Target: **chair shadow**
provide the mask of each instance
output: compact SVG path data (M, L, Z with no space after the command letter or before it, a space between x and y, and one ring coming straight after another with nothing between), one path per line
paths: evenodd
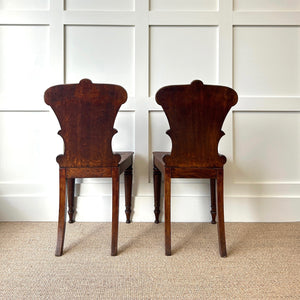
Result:
M172 245L172 254L178 254L190 245L192 240L194 240L197 236L201 235L207 226L212 224L194 223L196 224L193 224L191 229L181 238Z
M63 253L65 254L68 253L73 252L76 248L87 240L88 240L92 237L98 234L102 231L103 235L107 236L107 245L110 245L111 233L111 223L107 223L109 224L109 230L107 230L107 224L105 225L105 229L100 225L96 226L89 232L88 233L76 238L75 240L69 241L68 245L65 245ZM120 255L130 250L134 244L143 239L147 240L147 236L155 230L155 227L160 225L150 223L149 225L148 223L146 228L137 232L137 235L131 237L125 241L125 242L118 246L118 255ZM121 229L125 230L127 227L134 225L132 222L128 224L125 223L121 225L125 226ZM72 224L68 225L72 227ZM67 235L66 238L68 238ZM109 250L110 252L110 247Z

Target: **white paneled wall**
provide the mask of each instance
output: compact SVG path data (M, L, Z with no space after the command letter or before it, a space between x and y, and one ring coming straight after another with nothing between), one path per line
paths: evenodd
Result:
M154 101L156 90L167 84L189 83L196 78L206 83L232 86L239 93L239 102L229 114L224 124L225 137L220 141L219 149L228 159L225 168L225 221L300 221L300 0L98 0L0 0L0 220L56 221L58 208L58 166L54 158L63 151L63 142L57 134L59 125L54 115L43 102L43 91L52 84L75 83L84 77L96 82L121 84L128 92L129 98L116 119L115 127L120 131L112 140L113 150L130 150L135 151L133 221L153 221L152 150L171 150L171 142L165 132L168 128L168 122L160 107ZM177 179L172 181L172 221L208 221L210 217L208 180ZM77 181L78 210L77 221L111 221L111 179L84 179ZM124 190L121 186L121 212L124 211ZM120 220L125 221L125 214L120 213Z

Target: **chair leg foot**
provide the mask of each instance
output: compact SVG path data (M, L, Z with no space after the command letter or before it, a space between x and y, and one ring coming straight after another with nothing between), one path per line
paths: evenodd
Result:
M166 251L165 254L167 256L171 256L171 251Z

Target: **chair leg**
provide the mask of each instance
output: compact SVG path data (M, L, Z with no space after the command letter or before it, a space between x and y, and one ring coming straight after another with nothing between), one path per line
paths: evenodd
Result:
M65 235L66 219L66 170L64 169L60 169L59 174L60 179L59 180L60 191L59 192L59 211L58 224L57 239L57 243L55 255L57 256L61 256L63 252L64 239Z
M225 257L227 256L226 247L225 232L224 217L223 196L223 169L221 169L217 171L217 216L218 220L217 225L219 244L219 249L220 255L221 257Z
M67 179L67 184L68 202L68 207L69 223L74 223L75 221L75 212L76 208L75 207L74 196L75 182L75 178L71 178Z
M157 224L159 223L160 207L161 188L161 173L157 167L155 166L153 166L153 173L154 191L154 204L155 210L154 208L155 219L155 223Z
M215 178L211 179L210 178L210 182L211 200L211 211L210 211L212 218L211 224L216 224L216 220L215 222L216 216L216 182Z
M170 256L171 254L171 202L171 176L170 172L171 173L169 168L165 168L165 179L164 183L165 193L165 255Z
M111 253L112 257L117 255L118 237L119 207L119 169L117 168L113 168L112 171L112 232L111 249Z
M131 211L132 193L132 166L130 166L130 167L126 169L124 173L125 189L125 204L126 210L125 208L126 219L126 223L130 223L131 221L130 217L131 215Z

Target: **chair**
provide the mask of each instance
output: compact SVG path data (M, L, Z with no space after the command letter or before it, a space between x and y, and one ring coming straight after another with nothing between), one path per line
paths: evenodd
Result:
M60 257L63 252L63 248L66 223L66 192L67 192L69 212L69 222L73 223L75 219L74 186L75 178L112 177L112 229L111 256L117 255L118 232L119 202L119 176L124 171L125 182L126 222L130 224L132 181L132 174L133 152L127 152L113 153L111 145L112 137L118 131L113 128L114 122L120 107L127 99L127 94L124 88L120 86L109 84L93 84L89 79L83 79L77 84L66 84L54 86L46 90L45 95L45 100L46 104L50 105L57 117L62 129L57 133L62 136L65 148L64 154L57 157L57 161L59 165L59 210L57 244L55 255Z
M205 85L200 80L195 80L189 85L181 85L167 86L160 89L156 94L156 102L161 105L167 117L170 128L166 133L170 136L172 143L172 148L171 152L153 152L153 169L154 189L155 223L159 223L160 205L161 176L163 173L164 179L165 221L165 255L171 255L171 227L170 218L171 178L210 178L211 196L211 207L212 223L215 223L216 211L216 180L217 182L217 224L219 243L219 251L222 258L226 256L225 230L224 225L223 198L223 166L226 161L226 157L218 154L218 145L220 138L225 134L221 130L222 125L227 114L232 106L236 105L238 98L236 92L230 88L221 86Z

